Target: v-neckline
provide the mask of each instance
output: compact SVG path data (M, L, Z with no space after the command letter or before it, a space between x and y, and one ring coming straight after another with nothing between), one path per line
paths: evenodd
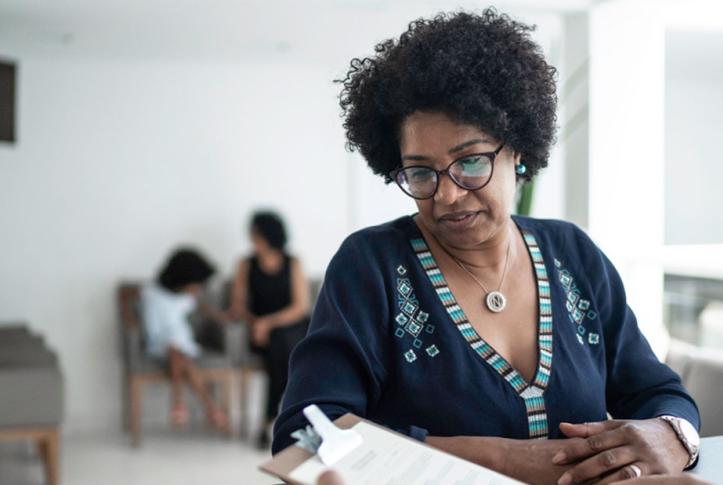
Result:
M535 237L530 231L522 228L513 220L517 228L521 233L533 265L537 285L538 303L538 344L537 348L538 354L536 370L531 383L527 382L523 376L500 354L478 334L472 326L448 285L421 231L411 216L409 221L417 235L409 241L442 304L445 308L450 318L472 349L476 353L511 385L514 390L524 399L528 397L542 396L548 384L552 366L553 349L552 316L549 281L543 258Z

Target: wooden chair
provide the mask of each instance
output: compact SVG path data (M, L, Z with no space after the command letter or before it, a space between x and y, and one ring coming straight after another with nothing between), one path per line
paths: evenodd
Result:
M35 444L43 462L47 485L58 485L60 480L59 463L60 442L59 437L63 411L63 379L57 356L45 343L43 337L32 332L23 323L14 325L0 325L0 396L0 442L23 441L30 441Z
M140 285L136 283L122 283L118 289L118 303L123 349L124 390L125 400L124 413L126 429L130 432L133 445L139 447L141 440L141 430L143 395L144 387L148 384L169 381L167 373L162 364L146 356L143 350L142 326L138 308L140 297ZM236 354L240 344L239 325L230 324L223 327L224 353L203 350L202 354L196 361L204 380L210 384L219 384L222 392L222 406L227 414L231 408L232 390L235 371L234 365L238 360Z
M236 362L239 370L240 378L239 394L240 400L240 432L241 436L248 436L250 430L250 426L248 410L248 388L249 382L255 373L265 371L263 362L260 356L250 351L248 326L241 322L242 329L239 334L239 345ZM312 312L318 298L322 283L320 279L313 278L309 280L310 290L310 313ZM230 305L230 295L233 282L229 281L225 285L223 293L223 305Z
M250 337L247 325L242 324L242 331L240 340L241 348L238 359L236 362L239 373L239 392L240 414L239 434L243 437L248 437L250 432L250 417L248 412L249 406L248 400L249 390L249 382L255 373L264 371L264 365L260 356L249 351L249 341Z
M39 454L42 460L45 473L46 481L47 485L57 485L60 483L59 442L59 431L57 427L49 427L45 428L25 428L4 430L0 430L0 442L20 441L27 440L35 442Z
M248 437L250 430L250 417L248 412L249 406L248 399L249 387L249 383L255 373L264 371L264 365L260 356L250 351L250 334L248 325L242 321L236 322L238 327L234 342L233 363L239 374L239 398L240 414L239 433L241 437ZM231 304L231 296L233 285L233 280L226 280L222 286L220 298L220 304L222 308L228 308Z
M700 437L720 436L723 432L723 409L720 404L723 399L723 351L713 348L703 348L671 338L666 363L681 376L682 382L695 401L700 411L701 423Z

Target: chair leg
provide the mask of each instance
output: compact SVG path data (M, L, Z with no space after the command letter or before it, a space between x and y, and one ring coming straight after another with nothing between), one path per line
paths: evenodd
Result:
M222 383L222 395L221 402L225 412L229 419L229 423L231 423L232 396L231 391L233 384L233 371L228 371L224 375ZM228 432L229 436L233 436L233 426L231 425Z
M242 367L240 371L239 400L240 418L239 435L244 438L248 436L249 429L248 424L247 394L248 390L249 369Z
M131 431L130 430L130 406L126 403L128 403L130 399L129 392L129 379L127 374L125 374L122 379L122 401L124 404L122 407L122 429L127 432Z
M43 436L38 439L38 447L44 466L46 478L46 483L49 485L59 485L59 433L57 429L54 429L43 434Z
M141 439L141 428L142 406L142 388L143 384L140 378L131 376L129 379L129 403L130 425L131 437L133 446L139 446Z

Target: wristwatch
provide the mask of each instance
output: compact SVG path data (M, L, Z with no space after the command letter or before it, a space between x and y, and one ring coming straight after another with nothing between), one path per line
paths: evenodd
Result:
M697 459L700 449L700 438L694 426L686 420L681 418L669 415L658 416L659 418L669 423L673 429L681 443L689 454L689 460L685 466L685 470L692 465Z

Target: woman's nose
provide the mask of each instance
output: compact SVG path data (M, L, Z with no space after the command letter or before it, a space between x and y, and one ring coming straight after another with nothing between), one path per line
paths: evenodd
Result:
M439 203L447 205L451 205L460 197L464 195L467 191L458 186L450 177L449 173L440 174L439 184L436 192L434 198L435 203Z

